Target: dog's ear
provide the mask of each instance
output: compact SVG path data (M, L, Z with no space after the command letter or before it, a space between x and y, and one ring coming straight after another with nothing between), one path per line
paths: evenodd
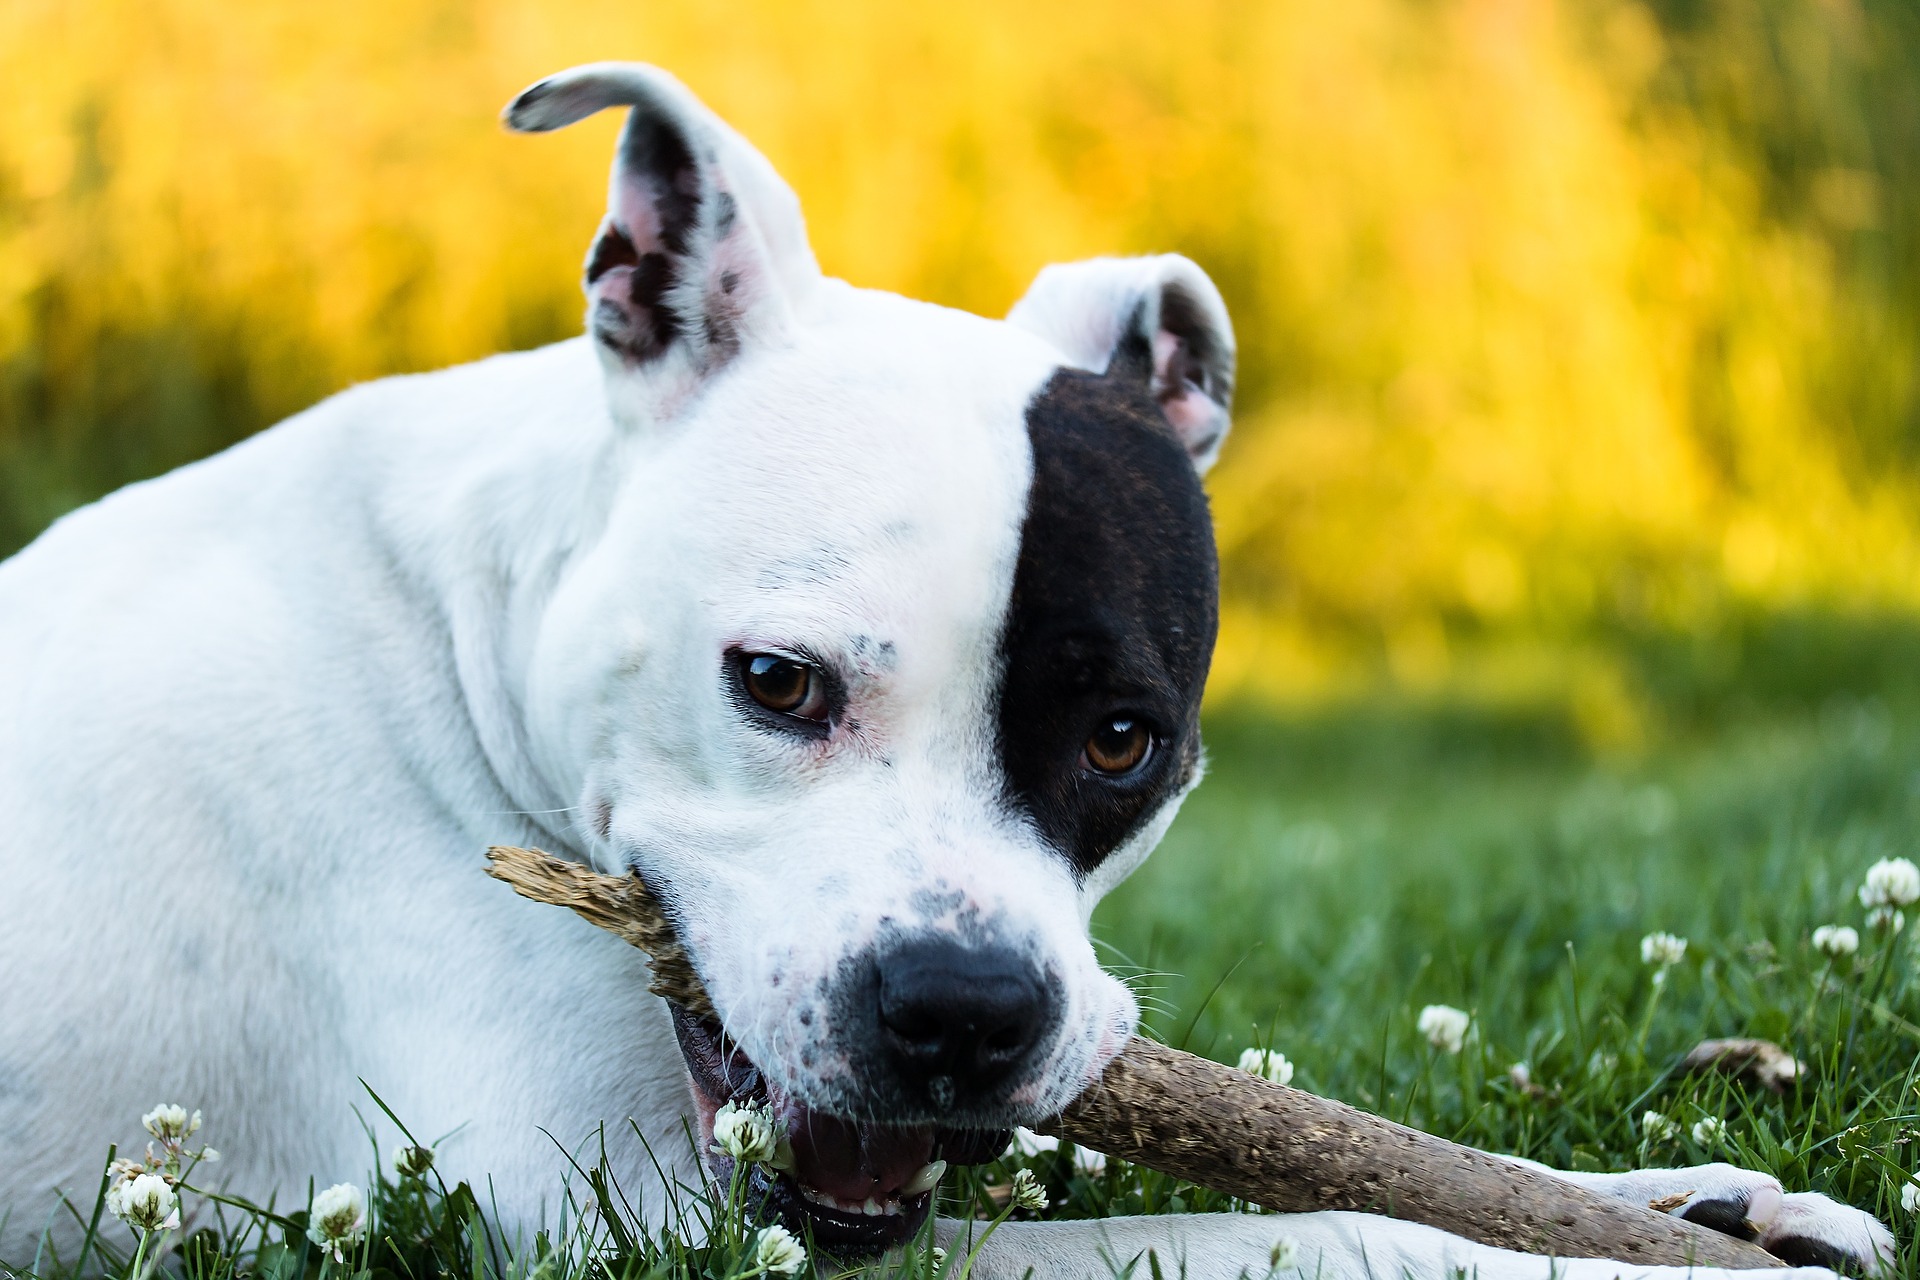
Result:
M1228 431L1235 366L1235 341L1224 304L1211 279L1193 262L1176 254L1128 259L1104 258L1045 267L1007 319L1050 340L1080 368L1145 381L1198 470L1204 473L1213 463Z
M725 365L748 343L778 337L819 277L796 197L764 157L667 73L640 63L598 63L575 68L534 84L507 105L502 118L515 131L538 132L564 127L608 107L631 107L612 169L608 211L587 257L584 280L588 301L587 325L614 382L632 383L638 404L613 396L616 413L637 409L640 417L667 417L706 378Z

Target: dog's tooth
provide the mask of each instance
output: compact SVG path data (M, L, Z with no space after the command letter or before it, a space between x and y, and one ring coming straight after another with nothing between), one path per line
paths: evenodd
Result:
M930 1190L936 1185L948 1167L948 1162L942 1159L937 1159L923 1166L901 1189L900 1194L904 1196L917 1195Z
M882 1216L885 1212L883 1206L874 1198L870 1196L865 1201L861 1209L862 1213L867 1216Z

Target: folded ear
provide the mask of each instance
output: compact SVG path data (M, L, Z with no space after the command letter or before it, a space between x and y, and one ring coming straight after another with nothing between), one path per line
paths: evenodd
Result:
M600 63L573 68L528 87L504 110L503 119L515 131L538 132L564 127L610 106L631 107L613 165L608 211L586 260L584 283L589 302L587 324L614 382L630 384L635 396L614 396L615 410L652 418L666 417L698 386L752 341L777 336L792 321L794 309L820 277L795 196L760 153L720 120L670 74L638 63Z
M1127 259L1106 258L1045 267L1007 319L1050 340L1080 368L1139 379L1147 385L1199 471L1204 473L1213 463L1228 431L1235 365L1235 342L1224 304L1211 279L1193 262L1177 254Z

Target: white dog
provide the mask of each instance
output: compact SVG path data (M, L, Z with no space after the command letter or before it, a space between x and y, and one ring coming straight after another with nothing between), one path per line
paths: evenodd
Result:
M232 1188L258 1197L364 1173L361 1077L421 1134L466 1127L441 1155L453 1174L485 1179L512 1224L550 1216L563 1165L543 1129L574 1143L605 1122L621 1177L657 1213L662 1189L625 1118L662 1154L708 1142L715 1109L729 1099L766 1100L788 1129L792 1173L754 1175L768 1208L844 1253L887 1247L923 1222L942 1162L994 1156L1008 1125L1050 1114L1094 1077L1135 1025L1135 1002L1097 963L1085 930L1094 903L1151 851L1200 771L1197 710L1215 629L1217 567L1200 477L1226 434L1235 345L1217 290L1187 259L1104 260L1048 269L1003 323L823 279L792 194L761 156L660 71L605 63L535 84L508 109L515 129L551 130L613 105L632 107L586 272L589 335L545 349L351 390L222 455L121 492L62 521L0 571L0 885L0 1208L10 1210L0 1255L21 1262L54 1213L55 1189L90 1201L102 1148L156 1100L186 1100L212 1117ZM1275 1240L1292 1239L1308 1275L1616 1276L1620 1267L1503 1253L1381 1216L1196 1216L1007 1226L982 1258L980 1275L1096 1276L1150 1248L1197 1278L1265 1273ZM721 1018L709 1026L649 997L640 955L563 912L531 906L480 873L489 843L537 844L648 881L670 907ZM1684 1211L1808 1264L1873 1264L1891 1240L1866 1214L1726 1166L1583 1179L1636 1202L1691 1191Z

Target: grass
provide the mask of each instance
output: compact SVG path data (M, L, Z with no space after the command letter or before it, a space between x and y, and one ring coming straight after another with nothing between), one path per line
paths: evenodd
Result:
M1095 927L1119 961L1158 976L1149 1023L1163 1037L1227 1061L1248 1044L1270 1045L1295 1062L1295 1083L1467 1143L1587 1170L1728 1158L1900 1221L1899 1189L1912 1171L1920 1013L1912 942L1869 930L1855 892L1875 859L1913 855L1920 808L1920 719L1907 699L1837 694L1804 705L1731 711L1635 761L1587 759L1568 730L1548 720L1386 707L1286 723L1231 716L1213 724L1214 770L1153 860L1101 908ZM1776 1040L1811 1066L1803 1086L1780 1099L1715 1078L1677 1078L1670 1069L1700 1039L1741 1034ZM1435 1053L1414 1030L1418 1009L1433 1002L1472 1010L1475 1032L1458 1058ZM1658 989L1638 943L1655 929L1688 937L1688 954ZM1858 926L1863 946L1854 960L1834 962L1810 948L1811 930L1828 921ZM1648 1109L1682 1121L1680 1138L1648 1147L1639 1122ZM1708 1116L1728 1122L1728 1145L1706 1150L1685 1131ZM1521 1061L1544 1096L1514 1086L1507 1073ZM1910 1272L1920 1260L1909 1240L1902 1255Z
M1155 1034L1231 1062L1247 1045L1270 1045L1296 1064L1295 1083L1468 1143L1588 1170L1725 1159L1774 1172L1792 1189L1824 1190L1896 1224L1906 1274L1920 1273L1899 1192L1917 1165L1911 1142L1920 1113L1920 952L1909 935L1870 931L1855 892L1875 859L1914 854L1920 807L1920 705L1894 665L1840 663L1805 688L1760 674L1728 688L1775 688L1770 698L1670 698L1663 744L1631 759L1595 758L1557 716L1390 702L1285 718L1226 712L1209 724L1214 767L1157 856L1097 912L1094 928L1117 968L1137 972ZM304 1214L212 1204L158 1266L187 1280L224 1280L246 1274L281 1280L509 1280L750 1275L757 1228L733 1205L682 1189L675 1230L648 1236L610 1171L585 1158L571 1168L555 1157L578 1211L549 1238L502 1241L480 1190L388 1174L373 1196L374 1232L339 1264L306 1242ZM1031 1167L1062 1216L1232 1208L1219 1197L1116 1162L1096 1175L1053 1152L949 1176L947 1212L993 1218L1015 1167ZM1676 1060L1699 1039L1738 1034L1774 1039L1808 1064L1800 1085L1781 1097L1719 1077L1678 1077ZM1458 1056L1432 1049L1414 1029L1419 1008L1435 1002L1471 1010L1472 1031ZM136 1239L124 1225L102 1214L86 1267L131 1277ZM1657 984L1638 942L1657 929L1688 938L1686 957ZM1810 931L1832 921L1861 928L1859 955L1835 962L1811 949ZM966 1260L916 1254L888 1265L893 1275L960 1275ZM11 1259L21 1274L65 1280L78 1259ZM1675 1135L1650 1139L1640 1117L1651 1109L1679 1122ZM1725 1143L1695 1141L1691 1125L1709 1117L1726 1121ZM1528 1064L1532 1089L1509 1078L1514 1062Z

